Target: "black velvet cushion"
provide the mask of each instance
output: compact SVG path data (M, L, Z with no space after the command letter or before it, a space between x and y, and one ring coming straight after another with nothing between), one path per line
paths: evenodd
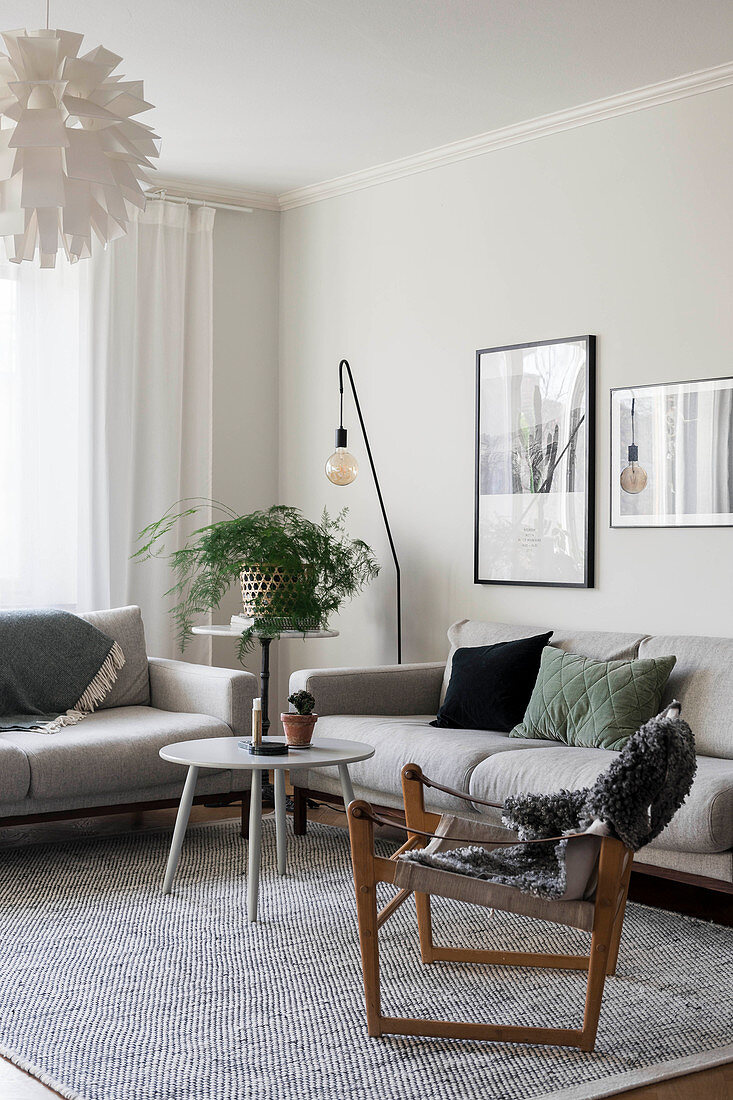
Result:
M523 719L538 675L542 651L552 636L551 632L542 635L485 646L458 648L453 655L451 675L445 699L432 726L456 729L477 729L508 732Z

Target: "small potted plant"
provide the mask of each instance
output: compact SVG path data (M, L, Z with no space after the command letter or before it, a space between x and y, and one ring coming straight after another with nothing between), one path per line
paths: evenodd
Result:
M313 713L315 698L307 691L302 690L289 695L288 702L294 707L294 712L282 713L280 717L285 733L286 743L290 746L296 748L306 748L310 746L314 728L317 721L318 715Z

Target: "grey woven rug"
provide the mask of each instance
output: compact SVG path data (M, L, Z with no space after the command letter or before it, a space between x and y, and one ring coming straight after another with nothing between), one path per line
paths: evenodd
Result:
M249 926L245 912L245 844L233 823L190 829L172 897L160 893L170 833L149 833L13 850L0 853L0 1051L66 1096L86 1100L533 1100L600 1097L695 1066L716 1064L733 1058L730 983L733 955L728 929L631 905L617 976L608 980L596 1052L590 1055L566 1049L366 1035L347 837L341 830L310 825L307 838L289 838L289 873L283 880L275 874L271 820L264 826L260 924ZM413 904L408 901L382 930L384 1008L393 1013L578 1026L585 980L580 973L419 963ZM587 941L583 934L451 902L435 901L437 936L470 945L578 951Z

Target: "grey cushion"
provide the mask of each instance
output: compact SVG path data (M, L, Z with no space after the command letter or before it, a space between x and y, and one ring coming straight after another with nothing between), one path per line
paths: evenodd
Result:
M8 739L8 734L2 733L0 737L0 802L9 802L26 797L30 784L30 768L25 753Z
M60 799L37 799L27 798L13 802L0 801L0 817L65 812L78 808L90 809L93 805L110 806L162 800L180 800L187 772L186 767L180 767L177 782L148 787L132 788L107 793L95 800L86 794ZM196 796L211 794L226 794L250 789L250 773L243 771L216 771L212 769L202 769L199 773L196 786Z
M316 699L316 712L321 715L337 714L360 715L415 715L437 713L445 662L359 668L305 669L294 672L290 677L289 694L302 690L308 690Z
M729 851L712 853L686 852L656 847L657 841L643 849L635 856L635 865L649 864L653 866L682 871L686 873L705 876L727 882L733 882L733 852ZM341 787L337 777L326 774L326 769L300 770L292 772L293 785L308 788L318 793L322 791L340 797ZM400 810L404 807L402 796L355 785L356 798L362 798L374 805L382 805ZM481 817L496 825L501 825L501 811L481 807ZM434 791L425 789L425 805L429 811L440 812L440 807L433 804ZM465 804L462 814L476 816L470 804Z
M697 752L704 755L733 759L733 639L692 636L667 635L646 638L640 648L640 657L656 657L668 653L677 655L677 662L668 682L664 702L676 697L682 701L682 715L689 724L695 736Z
M688 874L716 879L733 884L733 852L699 853L681 852L659 848L652 844L642 849L635 855L634 866L642 869L649 866L679 871Z
M618 754L609 750L556 746L536 753L525 750L494 755L476 767L471 777L470 788L471 793L491 801L503 802L508 796L523 793L547 793L590 786ZM654 847L682 851L703 852L720 852L733 847L733 762L700 757L698 761L698 772L688 799L667 827L654 842Z
M313 737L329 737L360 741L376 747L373 758L348 766L354 786L387 792L401 799L401 769L407 762L417 763L426 775L444 785L468 792L470 775L475 767L490 753L502 753L523 746L535 749L542 742L510 739L506 733L470 730L447 730L430 727L433 715L395 717L387 716L320 716ZM468 804L456 797L432 790L429 801L436 809L464 811ZM317 769L309 773L310 780L317 789L319 772L330 773L332 778L337 775L336 769Z
M4 739L9 740L26 754L30 767L30 796L39 799L52 799L146 787L179 781L184 770L182 766L160 759L159 749L173 742L232 735L229 726L214 718L196 714L184 714L136 706L96 711L77 725L66 727L55 736L24 732L5 734Z
M342 798L342 787L335 769L318 768L309 770L301 769L292 770L290 777L293 787L307 788L317 794L324 792ZM375 806L391 807L401 812L405 809L402 793L388 792L381 789L377 790L354 784L354 794L357 799L363 799ZM441 807L435 804L435 795L440 793L426 787L425 794L425 806L428 811L438 813L442 812ZM464 803L464 808L461 812L472 817L478 816L470 803ZM500 825L500 818L496 817L492 822ZM352 765L348 768L351 772Z
M644 635L633 633L569 630L558 628L551 622L531 626L469 620L463 620L453 624L447 632L451 648L444 675L441 702L444 700L450 678L453 654L457 648L495 644L499 642L531 637L552 629L551 646L597 660L628 660L636 657Z
M123 706L150 705L150 691L146 647L143 623L140 609L137 605L120 608L84 613L79 616L119 643L125 656L125 665L120 671L115 684L107 697L98 709L109 709Z

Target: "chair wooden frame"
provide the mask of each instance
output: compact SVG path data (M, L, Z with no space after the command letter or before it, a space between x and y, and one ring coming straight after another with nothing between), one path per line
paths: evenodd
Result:
M604 836L601 841L590 950L589 955L579 956L491 950L467 950L434 944L429 894L414 892L422 962L471 962L546 968L587 970L588 977L583 1020L581 1028L520 1026L386 1016L381 1013L378 930L411 894L403 889L378 913L376 883L395 883L396 857L406 850L424 846L427 840L413 832L405 844L389 860L375 855L373 811L367 802L355 799L347 809L356 896L368 1034L375 1037L391 1034L572 1046L591 1052L595 1043L606 976L615 974L634 853L619 840ZM402 768L402 783L407 827L426 833L434 833L441 816L425 810L422 770L413 763Z

